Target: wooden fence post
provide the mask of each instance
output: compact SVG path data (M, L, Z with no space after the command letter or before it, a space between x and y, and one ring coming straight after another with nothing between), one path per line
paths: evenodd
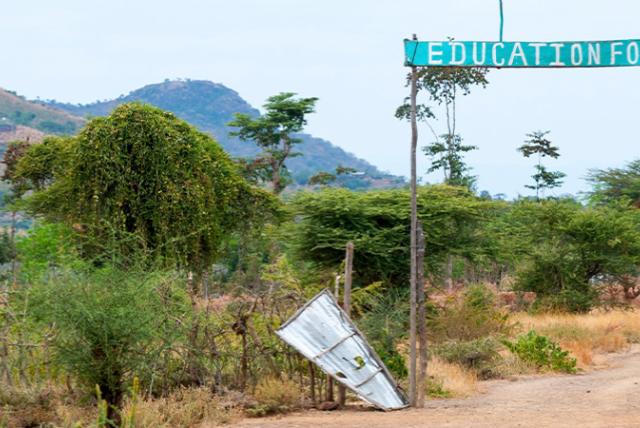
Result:
M343 298L343 308L347 315L351 316L351 296L352 280L353 268L354 246L353 242L348 242L346 247L345 264L345 280ZM339 405L344 407L346 400L346 391L345 386L339 385L338 392Z
M417 229L417 323L417 327L419 351L419 362L417 378L417 407L422 408L425 404L427 369L427 358L428 358L426 322L426 298L424 286L425 284L424 265L425 251L425 238L422 224L418 220Z

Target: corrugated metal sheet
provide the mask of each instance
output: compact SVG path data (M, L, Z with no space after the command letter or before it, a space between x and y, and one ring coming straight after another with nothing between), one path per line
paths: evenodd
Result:
M392 410L406 407L408 402L383 363L366 341L362 334L336 302L332 294L328 290L324 290L303 306L296 314L277 330L278 336L320 367L324 371L364 400L383 410Z

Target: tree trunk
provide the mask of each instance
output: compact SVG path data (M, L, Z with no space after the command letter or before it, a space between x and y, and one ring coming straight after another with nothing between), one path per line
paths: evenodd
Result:
M445 279L446 283L446 287L449 292L452 292L454 288L453 275L453 258L452 254L447 256L446 269L446 277Z
M280 170L280 166L277 162L273 162L272 165L272 182L273 192L277 195L281 193L281 182L282 182Z
M416 67L411 67L411 112L410 116L411 126L411 149L410 153L411 175L411 214L410 251L411 255L410 266L410 347L409 376L409 398L411 406L415 406L417 401L416 391L417 347L416 339L417 327L416 322L417 300L416 256L417 256L416 240L417 222L417 188L416 165L416 154L418 138L417 119L417 71ZM417 38L414 33L413 37L415 41Z

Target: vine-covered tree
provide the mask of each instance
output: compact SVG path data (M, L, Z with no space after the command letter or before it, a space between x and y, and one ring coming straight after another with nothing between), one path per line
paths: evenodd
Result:
M432 105L424 104L419 104L417 108L417 119L427 124L435 140L431 143L423 147L423 152L433 161L427 172L442 170L445 184L462 186L472 188L476 179L470 173L470 169L464 161L464 154L477 149L477 146L463 144L463 140L457 131L457 102L459 97L469 95L473 87L479 86L483 88L488 85L487 74L489 69L476 67L471 68L453 67L428 67L418 70L418 91L426 92ZM437 118L433 109L433 105L443 107L446 121L446 132L440 135L429 120ZM410 112L409 98L396 110L396 117L402 119L408 119Z
M76 137L48 138L41 144L30 147L17 163L14 180L24 180L34 192L28 199L28 209L33 215L42 216L51 221L65 223L80 231L84 239L84 251L92 257L104 250L103 243L113 242L122 256L141 250L175 264L200 271L208 266L218 254L223 240L250 219L259 219L274 206L275 202L269 194L249 185L241 176L232 160L214 140L171 114L150 106L132 103L119 106L107 117L93 119Z
M540 194L546 190L556 188L561 186L563 182L562 179L567 175L559 171L549 171L542 163L542 159L545 157L556 159L560 156L558 147L552 145L552 143L547 137L550 131L537 131L527 134L528 139L517 150L522 153L524 157L528 158L535 155L537 156L537 163L535 166L536 173L532 177L534 181L534 185L525 185L526 188L536 191L536 199L540 200Z
M269 98L264 106L265 114L256 118L244 113L235 113L235 120L231 121L228 125L239 129L230 133L230 135L239 137L242 141L252 141L264 151L251 161L244 161L245 168L249 176L256 182L263 182L270 181L273 192L277 194L282 192L290 180L286 164L287 159L301 154L293 151L294 146L303 140L293 135L302 131L307 123L306 116L313 113L317 98L295 98L296 93L281 93Z

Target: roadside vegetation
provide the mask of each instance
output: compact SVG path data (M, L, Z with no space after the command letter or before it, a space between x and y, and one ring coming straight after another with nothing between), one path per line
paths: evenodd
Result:
M275 330L315 293L340 284L347 242L355 246L352 317L399 382L406 388L407 362L410 191L402 189L355 192L333 186L285 194L289 176L285 163L297 141L290 133L301 132L316 100L286 93L270 99L270 114L259 121L239 115L234 125L245 139L261 138L262 154L253 162L231 159L212 138L162 110L134 103L117 107L109 117L92 119L75 137L50 137L38 145L15 144L5 153L5 179L10 190L10 211L27 213L35 223L25 236L16 236L14 227L0 241L3 266L0 287L0 426L107 426L130 427L215 426L246 416L260 417L318 405L327 400L328 378L275 336ZM431 398L465 397L480 391L483 380L552 372L570 374L602 366L602 354L621 351L640 341L640 315L632 309L640 302L640 212L638 208L636 163L626 170L592 172L593 192L588 200L546 196L563 176L534 176L533 195L508 202L477 190L461 155L472 148L463 146L453 124L425 151L446 174L445 183L419 186L417 210L426 235L425 289L428 296L426 316L430 358L427 392ZM425 87L444 80L431 94L442 108L455 109L453 87L462 84L463 96L474 85L486 86L485 73L474 74L473 83L457 73L441 76L423 75ZM545 132L528 135L527 145L549 146ZM549 173L539 160L537 174ZM424 119L434 116L425 106Z

